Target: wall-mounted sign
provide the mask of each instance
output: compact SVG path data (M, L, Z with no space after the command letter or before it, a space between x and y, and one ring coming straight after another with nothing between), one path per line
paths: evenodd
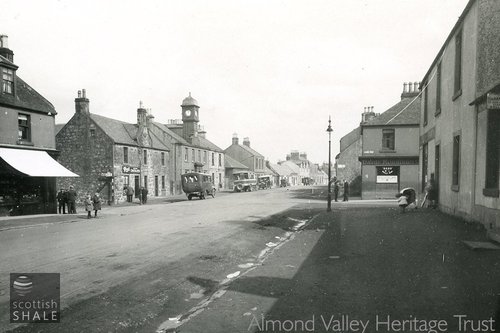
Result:
M101 173L100 176L103 177L111 177L113 176L111 172L107 171L109 172Z
M346 167L346 165L344 164L339 164L337 167L340 169L342 169Z
M376 183L394 184L398 184L399 172L399 166L377 166L377 174Z
M122 168L122 172L126 174L139 174L140 172L140 168L138 167L127 166L123 165Z
M488 93L487 96L487 108L490 109L500 109L500 94L490 93Z

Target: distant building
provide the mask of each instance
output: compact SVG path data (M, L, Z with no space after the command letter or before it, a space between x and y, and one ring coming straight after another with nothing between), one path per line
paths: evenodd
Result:
M243 144L239 144L239 140L237 134L233 134L232 144L224 150L225 154L230 157L242 164L246 166L249 170L253 172L258 176L266 174L265 157L250 146L250 139L247 137L243 139Z
M500 227L500 51L500 2L496 0L470 0L436 56L422 80L423 92L420 123L420 172L419 187L422 192L426 183L433 177L437 186L439 208L445 212L467 219L481 222L487 229Z
M233 189L234 187L234 178L233 174L236 172L244 171L248 171L249 169L248 167L237 161L228 155L226 155L225 158L225 183L228 189Z
M310 174L311 180L313 185L328 185L328 175L321 169L320 168L319 164L312 164L310 168Z
M361 163L361 193L362 199L394 198L399 191L406 187L412 187L416 189L418 185L419 137L420 101L418 83L405 83L400 102L371 120L361 124L362 148L362 153L359 159Z
M310 172L311 163L307 158L307 154L304 152L299 153L298 151L292 151L291 153L286 155L286 160L295 163L299 168L299 182L303 185L308 185L312 183Z
M279 165L284 168L289 169L290 172L288 173L287 180L289 186L295 186L302 185L301 170L299 166L295 163L291 161L281 161L283 162L278 162Z
M124 190L131 185L137 197L141 187L147 188L150 196L165 196L169 194L169 149L152 130L154 117L141 105L137 110L137 124L132 124L90 113L89 101L84 90L78 92L78 96L75 100L75 114L59 131L56 136L57 149L61 151L59 160L64 166L80 175L79 179L66 179L62 178L58 180L58 187L67 189L70 185L74 186L80 200L87 193L99 192L104 200L111 204L126 201Z
M51 103L19 77L17 73L18 67L14 62L14 52L8 48L8 37L0 34L0 70L1 74L0 97L0 215L17 215L51 213L56 213L56 177L77 177L77 175L66 169L54 160L58 155L54 137L55 119L56 111Z

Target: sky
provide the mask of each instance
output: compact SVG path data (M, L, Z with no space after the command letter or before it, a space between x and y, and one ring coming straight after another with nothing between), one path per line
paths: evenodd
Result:
M373 106L375 112L383 112L399 101L404 82L414 82L422 79L469 0L288 0L186 0L180 1L152 0L20 0L14 1L0 0L0 34L9 35L9 47L14 53L14 61L19 67L17 74L53 104L57 112L56 123L66 123L74 115L74 103L78 90L86 89L92 113L132 123L136 123L136 111L141 100L160 123L182 118L180 105L190 92L200 105L200 123L206 130L208 139L224 150L230 145L233 134L237 133L241 143L247 136L252 146L272 163L282 160L293 150L306 152L309 160L315 163L328 162L328 118L332 120L332 160L339 151L339 139L359 125L364 107Z

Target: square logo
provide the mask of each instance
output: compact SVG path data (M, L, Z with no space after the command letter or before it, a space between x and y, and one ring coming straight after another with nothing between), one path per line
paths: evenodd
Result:
M60 322L60 273L10 273L10 323L56 323Z

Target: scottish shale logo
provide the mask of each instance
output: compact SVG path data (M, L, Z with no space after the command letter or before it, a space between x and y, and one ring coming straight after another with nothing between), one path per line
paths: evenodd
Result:
M60 273L10 273L10 323L56 323L60 321Z

